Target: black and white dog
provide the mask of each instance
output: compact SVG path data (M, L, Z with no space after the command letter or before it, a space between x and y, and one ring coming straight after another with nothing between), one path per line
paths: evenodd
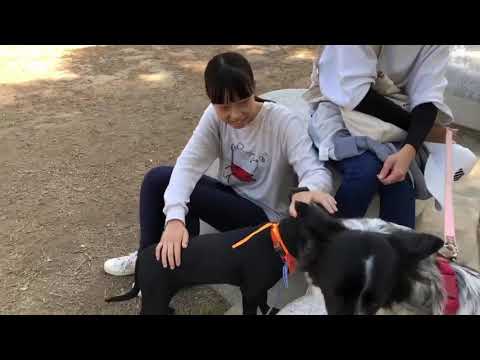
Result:
M296 300L281 310L279 315L296 314L413 314L439 315L443 313L447 295L442 277L436 262L436 253L443 245L443 241L436 236L418 233L404 227L377 219L357 219L339 220L330 216L317 206L302 206L302 226L301 231L306 241L300 254L303 269L311 286L306 296ZM451 263L457 283L458 293L458 315L480 314L480 273L466 266L455 263Z
M441 276L435 262L435 255L444 242L436 236L420 233L376 219L359 219L339 220L332 217L318 206L297 203L298 218L286 218L279 223L279 231L288 250L298 261L301 271L305 271L311 284L311 294L300 299L282 309L279 314L374 314L386 310L419 314L442 314L446 294L443 288ZM258 228L252 227L222 233L201 235L191 239L187 248L182 250L182 265L174 270L166 269L155 259L155 245L140 251L137 258L134 288L126 294L108 299L106 301L121 301L130 299L142 292L141 314L167 314L171 312L169 305L171 298L183 287L204 284L229 284L239 286L242 293L243 314L256 315L258 307L265 314L270 309L267 303L267 291L281 278L283 263L280 257L274 250L269 230L260 232L242 246L232 250L232 245ZM457 276L459 290L460 314L480 314L480 274L464 266L452 264Z

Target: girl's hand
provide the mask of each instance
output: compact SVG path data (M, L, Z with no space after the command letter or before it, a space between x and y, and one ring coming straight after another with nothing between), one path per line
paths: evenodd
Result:
M336 201L330 194L320 191L305 191L301 192L295 193L292 197L291 203L289 208L289 212L292 217L297 217L297 213L295 207L295 201L303 202L309 204L312 202L322 205L326 209L328 213L333 214L338 211L336 205Z
M156 248L155 254L158 262L161 259L164 269L168 266L173 270L175 266L179 267L181 263L181 247L185 248L188 246L189 236L187 229L182 221L174 219L168 222L162 235L161 239Z

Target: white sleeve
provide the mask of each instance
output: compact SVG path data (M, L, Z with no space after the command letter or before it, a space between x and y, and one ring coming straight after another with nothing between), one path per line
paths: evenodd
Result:
M166 216L166 222L172 219L178 219L185 222L185 216L188 211L187 203L189 202L191 194L200 178L219 155L220 138L218 124L213 107L210 105L205 111L187 144L178 158L172 173L169 184L164 195L165 206L163 210Z
M370 45L328 45L324 49L319 61L319 84L322 94L335 104L348 110L353 110L361 101L365 96L373 83L375 83L377 76L377 55Z
M420 52L408 77L406 88L406 92L409 97L411 110L421 104L431 102L441 111L443 116L449 120L453 117L451 111L444 101L444 93L448 82L446 78L446 74L450 50L448 45L425 45Z
M324 162L319 160L315 152L311 138L308 135L307 131L300 118L292 114L289 119L288 126L285 127L285 131L283 135L284 150L286 153L289 163L293 168L298 177L299 187L307 187L311 190L318 190L329 193L333 192L332 175L330 170L326 167Z

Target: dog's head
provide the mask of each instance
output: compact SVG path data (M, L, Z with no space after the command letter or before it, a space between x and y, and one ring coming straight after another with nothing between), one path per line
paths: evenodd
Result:
M319 287L323 293L329 314L375 314L379 309L407 299L411 289L411 279L419 262L439 250L443 245L443 241L438 237L427 234L401 230L388 234L347 229L340 220L333 218L318 206L297 202L296 207L298 213L297 224L301 239L298 250L299 263L303 271L308 274L313 286Z

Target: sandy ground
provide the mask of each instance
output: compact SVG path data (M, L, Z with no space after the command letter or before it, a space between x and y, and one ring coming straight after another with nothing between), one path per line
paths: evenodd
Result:
M172 164L185 144L208 101L204 94L203 69L210 57L222 51L235 50L247 55L254 68L259 93L284 88L302 88L308 85L314 46L278 46L269 46L21 46L0 46L0 257L0 314L135 314L138 309L138 300L117 304L104 304L104 296L121 293L129 288L132 278L114 278L103 273L103 261L109 257L123 255L136 248L138 241L138 192L144 173L152 167L162 164ZM174 305L180 314L222 314L229 306L215 291L207 287L184 290L174 298Z

